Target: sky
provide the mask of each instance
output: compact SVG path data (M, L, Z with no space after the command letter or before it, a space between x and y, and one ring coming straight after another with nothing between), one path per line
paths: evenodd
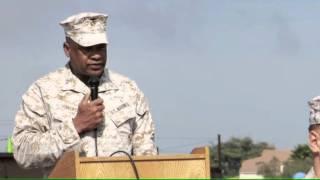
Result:
M309 111L307 101L320 94L320 84L318 80L320 72L320 1L308 0L301 1L295 0L230 0L135 0L85 0L53 1L31 0L25 1L11 0L2 2L0 8L1 25L0 32L0 61L2 84L0 99L2 106L0 110L0 152L5 150L5 138L11 135L14 124L14 118L21 102L21 96L36 79L64 65L68 60L63 53L62 46L64 39L64 32L58 23L67 17L76 13L87 11L105 13L109 15L107 29L109 38L108 53L108 68L125 75L136 81L148 98L156 126L156 141L161 153L188 153L195 147L217 143L217 135L221 134L222 142L234 137L250 137L256 142L265 141L281 149L291 149L299 144L306 143Z

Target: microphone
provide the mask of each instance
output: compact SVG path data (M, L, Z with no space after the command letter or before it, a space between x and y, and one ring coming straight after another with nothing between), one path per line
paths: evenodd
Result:
M92 101L98 98L98 90L99 82L99 78L95 76L91 77L90 77L88 81L88 85L90 89L91 93L91 95L90 93L91 99Z
M91 93L90 92L91 100L92 101L98 98L98 90L99 82L99 78L95 76L91 76L93 77L90 77L88 81L88 85L90 89ZM98 156L98 152L97 137L97 130L98 132L97 128L94 129L95 145L95 152L96 156Z

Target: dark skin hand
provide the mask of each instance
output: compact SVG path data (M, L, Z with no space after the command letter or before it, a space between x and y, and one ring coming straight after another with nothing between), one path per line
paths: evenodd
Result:
M102 121L104 117L104 112L103 114L104 109L103 100L99 97L93 101L90 100L90 95L85 95L83 99L81 101L78 106L78 111L74 119L73 120L74 125L76 129L79 134L83 132L89 131L95 129Z

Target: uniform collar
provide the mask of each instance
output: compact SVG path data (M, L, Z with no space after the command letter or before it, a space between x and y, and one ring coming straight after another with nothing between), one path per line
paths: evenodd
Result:
M66 64L65 67L65 72L66 78L64 84L62 88L63 91L75 91L80 93L87 94L91 91L90 90L87 85L82 82L79 78L74 75L71 71L69 64ZM103 74L100 79L99 87L98 88L99 92L103 92L111 90L115 90L119 89L116 84L115 84L111 81L110 76L108 69L105 69Z

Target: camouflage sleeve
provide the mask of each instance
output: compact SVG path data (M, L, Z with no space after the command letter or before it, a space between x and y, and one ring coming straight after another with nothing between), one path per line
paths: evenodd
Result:
M320 123L320 96L316 96L318 97L315 97L311 100L308 102L310 109L310 116L309 118L310 124L318 124L319 121Z
M51 126L52 118L48 106L44 101L40 87L34 84L29 89L22 97L22 103L19 111L17 112L15 120L15 126L13 132L14 157L19 165L25 168L42 167L52 167L60 156L61 156L63 152L79 143L80 139L78 134L71 120L60 124L53 129Z
M133 135L132 142L133 140L133 151L134 155L157 155L157 148L155 144L155 128L150 111L148 104L142 92L138 90L137 99L137 107L136 105L137 118L136 123L137 125Z

